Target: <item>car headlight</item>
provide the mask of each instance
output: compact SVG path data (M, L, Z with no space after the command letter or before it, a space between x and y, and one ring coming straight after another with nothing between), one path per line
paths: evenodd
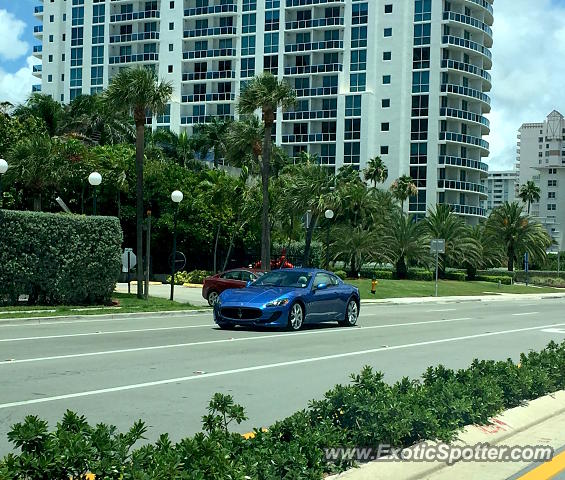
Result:
M289 299L285 298L280 298L282 299L277 299L273 301L266 304L266 307L277 307L286 305L289 301Z

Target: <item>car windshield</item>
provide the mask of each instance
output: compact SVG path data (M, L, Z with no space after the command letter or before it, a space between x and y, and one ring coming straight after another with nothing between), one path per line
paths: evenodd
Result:
M274 286L283 287L306 288L309 283L312 276L311 273L300 271L295 271L289 270L287 271L275 271L264 274L262 277L255 281L253 285L258 286Z

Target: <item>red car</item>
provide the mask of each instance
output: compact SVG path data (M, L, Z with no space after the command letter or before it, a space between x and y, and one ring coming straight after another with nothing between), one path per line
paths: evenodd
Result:
M202 290L202 295L208 302L210 306L213 306L221 292L228 289L236 289L245 288L249 281L254 281L265 272L250 268L240 268L236 269L230 270L205 278Z

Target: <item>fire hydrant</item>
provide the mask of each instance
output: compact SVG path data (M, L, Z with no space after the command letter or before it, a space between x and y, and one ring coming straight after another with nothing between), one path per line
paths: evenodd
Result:
M375 294L376 292L376 286L378 285L378 281L373 277L371 285L371 294Z

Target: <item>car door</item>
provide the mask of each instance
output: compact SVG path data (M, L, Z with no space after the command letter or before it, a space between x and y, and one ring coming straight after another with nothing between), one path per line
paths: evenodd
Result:
M314 323L333 320L337 317L336 307L337 305L335 299L337 293L329 275L325 273L317 273L314 279L310 296L310 300L307 312L307 319L308 323ZM317 289L317 285L322 284L327 284L327 288L320 290Z
M345 314L347 303L349 299L349 290L345 286L335 275L330 275L331 280L335 294L334 298L336 307L336 320L341 320Z

